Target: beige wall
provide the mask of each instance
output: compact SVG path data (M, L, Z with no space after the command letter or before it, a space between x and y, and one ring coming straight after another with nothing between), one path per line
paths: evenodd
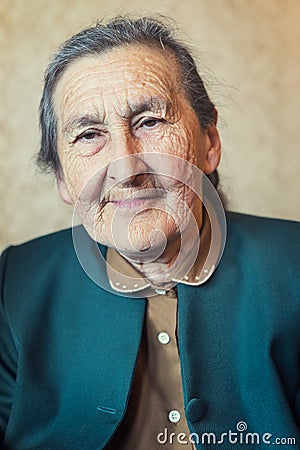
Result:
M300 220L299 132L300 128L300 56L300 1L293 0L154 0L150 2L133 0L26 0L1 0L0 32L2 45L0 57L1 77L1 110L0 114L1 178L2 209L0 217L0 247L68 226L71 222L72 211L61 203L57 196L54 184L49 176L37 175L32 158L39 146L37 112L42 86L43 71L51 54L64 39L103 15L129 11L166 13L174 17L185 32L185 36L198 51L201 71L202 61L215 75L207 75L209 91L219 110L221 135L223 142L223 158L221 167L222 183L230 201L231 210ZM141 4L145 4L146 10L141 10Z

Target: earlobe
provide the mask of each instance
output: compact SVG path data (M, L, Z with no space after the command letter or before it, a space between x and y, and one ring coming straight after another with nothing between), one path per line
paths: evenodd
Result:
M60 172L56 174L56 179L58 191L61 198L66 204L72 205L72 201L68 191L66 185L63 174Z
M204 173L207 174L214 172L218 166L220 162L221 154L221 144L218 131L215 124L209 127L206 133L206 153L204 165Z

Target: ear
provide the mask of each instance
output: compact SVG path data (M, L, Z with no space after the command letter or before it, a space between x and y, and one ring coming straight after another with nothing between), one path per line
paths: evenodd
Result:
M59 194L62 200L67 204L72 205L72 201L68 191L66 185L64 178L64 175L61 169L59 169L56 174L56 180Z
M221 154L221 144L219 135L216 124L217 124L217 112L216 110L215 123L209 127L206 131L205 142L205 151L204 170L203 170L205 174L209 174L213 172L218 166L220 162Z

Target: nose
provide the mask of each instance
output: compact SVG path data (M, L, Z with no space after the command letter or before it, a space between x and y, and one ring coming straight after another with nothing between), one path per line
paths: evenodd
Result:
M139 142L131 136L127 135L125 133L115 141L112 147L112 153L118 156L110 162L107 171L107 177L111 180L118 183L122 186L133 185L138 176L147 172L147 165L144 161L142 156L143 154L140 148Z

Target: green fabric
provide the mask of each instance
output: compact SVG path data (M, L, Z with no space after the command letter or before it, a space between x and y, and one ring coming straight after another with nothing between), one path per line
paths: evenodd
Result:
M89 279L80 266L73 248L71 230L66 230L5 250L1 260L2 291L1 296L0 416L3 447L12 450L101 449L110 438L124 415L129 394L142 331L146 300L121 297L103 290ZM178 284L179 342L186 413L190 430L200 436L205 432L214 432L218 438L230 430L237 432L236 423L243 421L247 423L249 432L273 434L271 439L293 437L297 438L297 446L280 446L280 448L300 448L299 426L300 422L300 380L299 359L300 337L300 225L293 222L258 218L230 213L228 217L228 237L224 254L214 275L200 288ZM267 444L254 445L230 444L226 441L219 445L198 445L198 449L265 448Z

